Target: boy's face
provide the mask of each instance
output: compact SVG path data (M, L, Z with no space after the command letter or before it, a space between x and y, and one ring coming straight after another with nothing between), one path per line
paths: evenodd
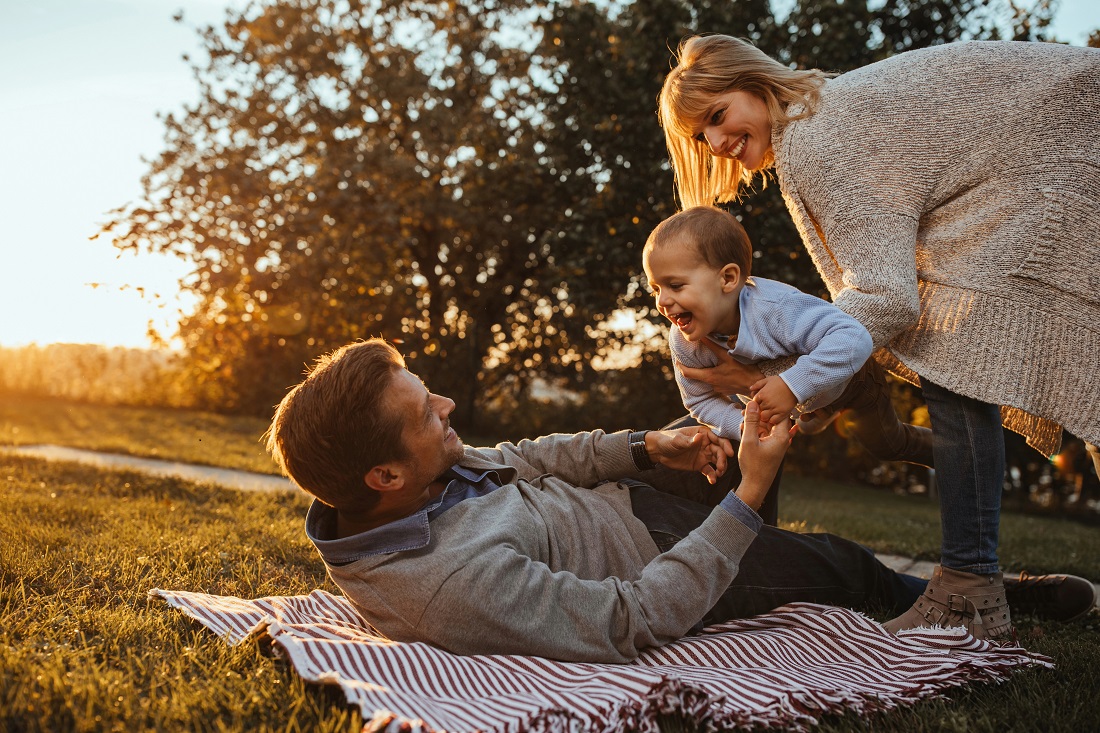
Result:
M698 341L715 332L726 334L736 333L739 323L737 308L737 298L743 283L739 266L731 263L719 269L707 264L689 243L666 243L658 247L645 249L643 264L658 310L677 327L688 341Z

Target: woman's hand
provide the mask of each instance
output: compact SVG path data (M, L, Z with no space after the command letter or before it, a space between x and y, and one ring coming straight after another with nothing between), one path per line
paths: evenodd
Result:
M691 368L677 362L682 374L688 379L701 381L713 387L715 391L723 395L740 394L748 394L752 385L765 376L757 367L739 362L730 355L727 350L709 339L703 339L702 343L715 354L718 360L718 365L710 368Z
M701 472L712 485L724 474L728 466L728 462L735 454L732 444L729 440L718 436L705 426L692 426L672 430L648 431L645 436L646 450L652 460L666 467L674 469Z

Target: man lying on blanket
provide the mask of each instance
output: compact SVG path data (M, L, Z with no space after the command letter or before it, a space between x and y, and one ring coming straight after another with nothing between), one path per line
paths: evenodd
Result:
M574 661L625 662L646 648L668 643L712 622L758 614L788 602L807 601L899 613L913 605L926 581L892 572L862 546L837 536L796 534L764 525L756 514L790 442L787 423L761 433L756 405L746 407L746 431L738 452L741 482L712 509L652 488L638 479L677 472L651 470L657 465L705 474L712 483L732 465L732 445L700 426L664 431L556 435L489 448L466 448L448 422L455 402L428 391L390 344L376 339L350 344L319 360L309 375L282 400L273 419L268 447L290 477L316 498L307 514L306 529L333 579L368 623L395 641L423 641L459 654L527 654ZM1063 575L1042 586L1014 583L1013 606L1025 608L1043 587L1060 586Z

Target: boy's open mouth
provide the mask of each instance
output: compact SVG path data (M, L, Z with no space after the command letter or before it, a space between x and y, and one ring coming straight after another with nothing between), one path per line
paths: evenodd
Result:
M680 312L682 313L674 314L669 316L670 320L676 325L682 329L692 322L692 312Z

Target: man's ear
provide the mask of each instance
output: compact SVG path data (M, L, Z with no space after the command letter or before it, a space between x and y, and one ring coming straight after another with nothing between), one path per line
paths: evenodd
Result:
M397 490L403 488L405 481L404 473L398 465L391 463L373 467L364 475L364 483L373 490L383 492Z
M737 285L740 281L741 277L741 270L738 264L733 263L729 263L724 266L720 272L722 280L722 288L724 292L731 292Z

